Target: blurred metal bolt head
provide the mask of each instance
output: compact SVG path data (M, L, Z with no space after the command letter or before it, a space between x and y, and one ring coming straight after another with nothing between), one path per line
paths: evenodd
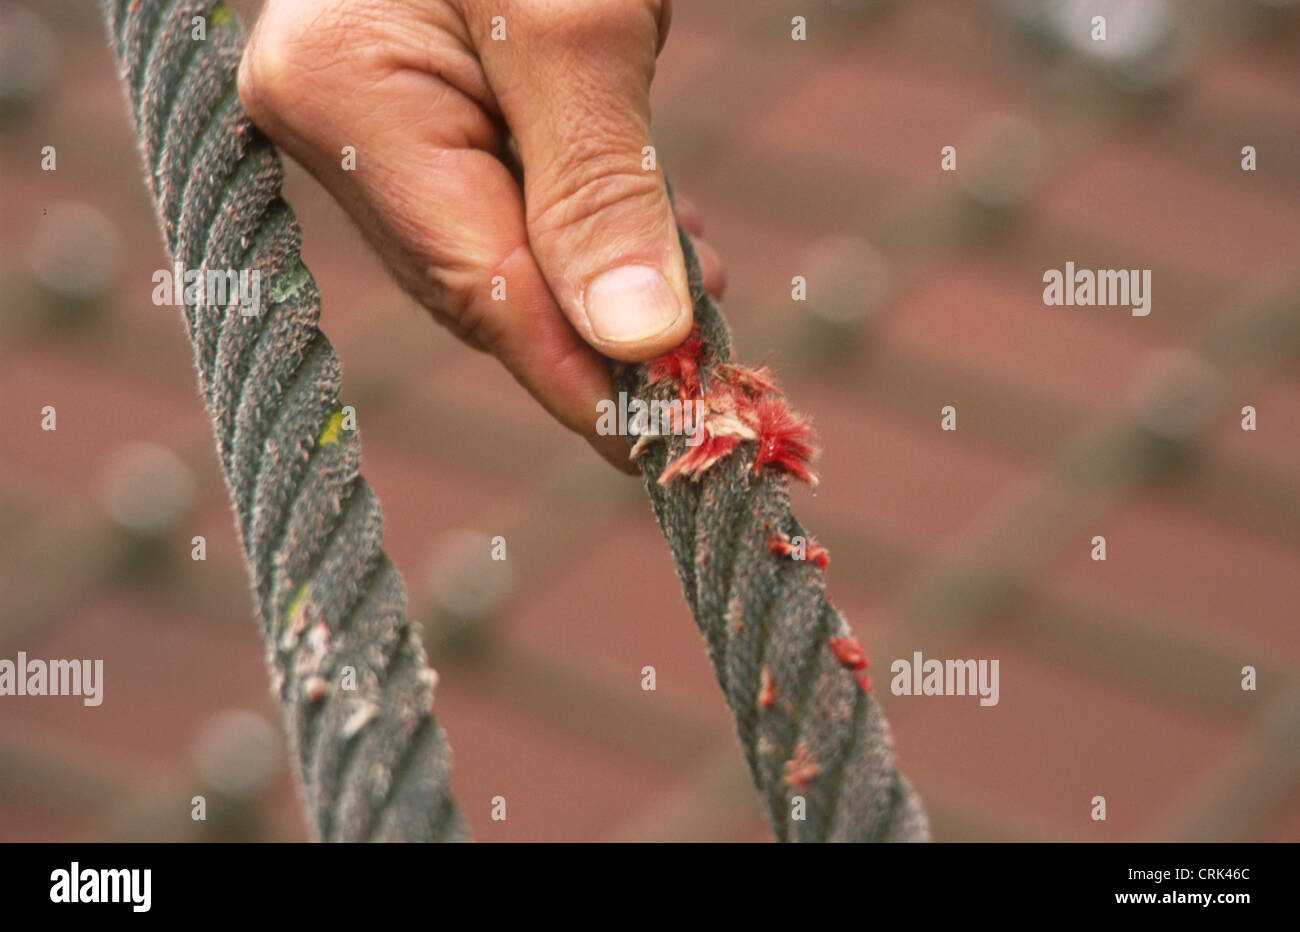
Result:
M1165 439L1183 441L1192 439L1210 420L1223 393L1224 379L1219 370L1194 351L1183 349L1167 349L1154 354L1135 380L1132 398L1140 423L1153 433Z
M1172 36L1175 25L1174 14L1167 0L1067 0L1050 8L1054 11L1057 29L1065 45L1081 56L1106 63L1130 62L1155 55ZM1098 41L1092 38L1092 19L1100 15L1106 19L1106 38Z
M1056 10L1058 28L1063 43L1077 56L1098 66L1108 82L1122 91L1148 96L1172 86L1190 67L1192 46L1187 13L1175 10L1168 0L1070 0ZM1106 17L1106 39L1094 40L1091 36L1091 20L1098 15Z
M823 322L838 329L857 330L876 315L890 290L892 278L890 261L866 239L844 235L835 235L816 240L808 247L798 268L805 269L809 287L808 311Z
M1004 211L1019 208L1026 204L1037 190L1042 179L1047 147L1043 133L1034 125L1016 114L996 113L985 118L966 141L957 148L967 152L964 168L957 172L957 181L967 196L982 206Z
M429 577L435 603L439 609L461 619L474 620L490 617L503 605L513 589L513 574L506 560L492 560L492 539L479 531L455 530L442 535L429 562Z
M0 111L21 111L34 103L49 90L57 63L57 43L53 32L39 16L26 7L11 3L0 3Z
M89 302L104 296L117 276L122 252L122 241L114 225L99 211L87 205L74 203L60 203L50 207L47 214L38 218L28 252L28 266L38 283L57 297L79 302Z
M278 771L280 760L280 747L277 733L263 717L249 710L231 709L216 714L204 723L192 748L192 757L200 777L205 784L223 794L239 799L254 798L268 787Z
M160 535L175 528L188 510L194 497L195 481L189 468L171 451L155 444L137 443L124 446L110 456L102 472L101 481L101 500L104 508L117 524L129 531L145 535Z

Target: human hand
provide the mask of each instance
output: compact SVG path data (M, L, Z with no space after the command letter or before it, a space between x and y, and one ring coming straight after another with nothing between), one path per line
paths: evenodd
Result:
M401 285L462 340L497 357L555 418L584 436L609 460L629 472L626 440L595 433L597 403L614 395L607 358L641 362L674 348L691 331L692 310L675 221L661 172L643 169L643 147L651 145L649 88L670 17L670 0L267 0L238 70L240 100L252 120L280 147L310 171L346 209ZM718 296L723 286L722 264L707 244L697 243L706 288ZM687 233L701 233L698 213L679 198L679 219ZM355 170L344 169L344 146L355 147Z

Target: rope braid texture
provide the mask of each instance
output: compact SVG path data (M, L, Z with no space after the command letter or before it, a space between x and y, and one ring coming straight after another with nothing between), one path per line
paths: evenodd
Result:
M318 328L321 295L300 259L301 236L295 214L280 197L282 174L276 151L243 114L236 93L236 73L243 46L243 31L230 9L210 0L101 0L167 249L186 269L256 269L272 293L256 316L244 316L240 306L185 306L185 323L263 623L268 659L315 836L326 841L458 841L467 837L462 818L448 791L450 751L431 713L435 675L428 667L418 629L406 621L404 584L381 548L382 522L379 502L359 471L360 444L355 430L345 429L339 400L340 367L332 347ZM191 39L194 16L206 17L206 41ZM345 666L355 670L355 691L340 688Z
M297 218L280 196L282 174L275 150L242 113L235 86L244 33L230 8L212 0L100 0L126 91L167 249L187 269L257 269L272 295L256 316L244 316L239 305L185 307L185 322L263 622L268 659L316 836L322 840L457 841L467 837L463 820L448 792L451 753L431 712L435 674L428 667L417 627L406 621L403 580L383 552L380 504L361 474L358 432L342 428L339 361L318 326L321 295L301 259ZM703 289L697 256L682 234L697 328L684 346L651 364L615 367L616 382L633 400L694 403L700 444L644 424L632 448L728 704L776 837L783 841L924 841L929 829L918 796L894 766L888 726L871 695L866 656L825 594L826 555L790 514L787 473L813 483L808 423L792 415L766 372L732 365L730 339L719 311ZM206 17L207 40L190 38L194 16ZM338 687L345 666L356 670L355 692ZM806 819L792 818L794 796L804 796Z
M889 726L872 697L867 658L841 614L826 597L824 573L830 558L790 513L788 474L815 486L809 463L815 454L807 421L793 414L766 370L736 366L725 321L703 286L697 255L688 237L678 231L690 282L696 328L684 346L646 365L615 367L616 384L629 398L659 405L660 417L631 418L636 437L630 453L641 470L660 527L670 548L686 599L706 641L713 668L734 718L743 750L775 836L780 841L928 841L930 829L918 795L894 765ZM793 818L796 795L805 798L804 819Z

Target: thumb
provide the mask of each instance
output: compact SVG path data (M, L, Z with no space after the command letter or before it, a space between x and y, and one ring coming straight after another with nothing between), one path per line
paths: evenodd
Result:
M513 3L504 38L480 43L483 64L523 164L526 219L530 248L560 308L583 339L606 356L625 361L646 360L676 347L688 335L692 322L692 305L676 222L652 146L649 93L665 10L654 0L587 0L552 4L523 0Z

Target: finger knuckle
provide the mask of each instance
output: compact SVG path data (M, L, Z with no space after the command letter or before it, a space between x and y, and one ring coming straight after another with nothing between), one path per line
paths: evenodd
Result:
M340 67L348 61L347 47L352 40L344 22L321 16L307 28L290 17L279 15L273 6L268 10L251 35L238 75L238 90L242 104L256 122L278 123L289 113L300 111L319 95L309 91L319 91L338 83L336 77Z
M290 46L284 44L275 36L252 41L246 50L240 71L238 87L241 103L257 123L275 122L282 113L289 108L295 71L299 69L301 62Z

